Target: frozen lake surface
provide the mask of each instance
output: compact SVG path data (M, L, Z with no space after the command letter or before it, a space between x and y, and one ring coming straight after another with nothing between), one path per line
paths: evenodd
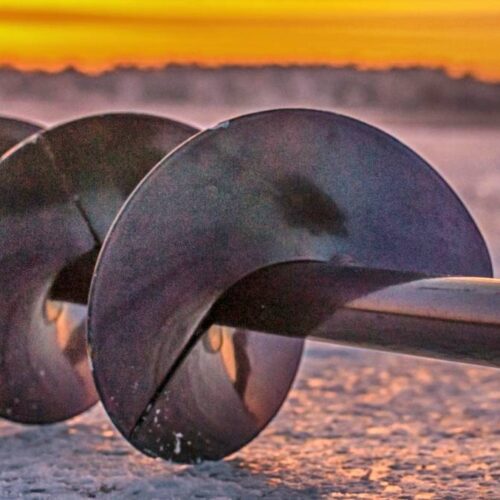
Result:
M100 406L68 422L46 427L25 427L0 421L0 498L244 498L450 498L500 498L500 399L499 372L489 369L310 343L294 388L281 412L263 434L242 451L219 463L209 463L194 467L176 466L144 457L129 446L111 426ZM500 269L500 128L398 123L377 117L375 123L392 132L434 164L466 202L485 235L499 276ZM204 125L226 118L229 113L206 110L178 109L174 114ZM71 115L53 108L38 111L33 117L51 122ZM169 109L154 109L169 114Z

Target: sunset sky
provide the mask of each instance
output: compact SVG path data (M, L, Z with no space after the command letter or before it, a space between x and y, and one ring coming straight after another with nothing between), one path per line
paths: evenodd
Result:
M94 72L120 64L132 64L140 66L160 66L166 63L233 64L295 63L304 64L356 64L361 67L382 68L393 66L423 65L431 67L444 66L451 74L459 75L469 71L479 78L500 81L500 0L422 0L411 2L392 0L327 1L323 0L264 0L242 1L232 0L12 0L0 0L0 64L8 64L23 68L60 69L69 65Z

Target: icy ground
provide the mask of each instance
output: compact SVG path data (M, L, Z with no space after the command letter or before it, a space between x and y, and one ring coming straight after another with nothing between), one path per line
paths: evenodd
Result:
M40 428L29 428L2 422L0 426L0 493L2 498L197 498L408 498L491 499L500 497L500 394L497 371L352 349L338 349L310 343L310 349L295 387L278 418L249 446L221 463L207 463L200 466L177 466L147 458L134 450L113 430L100 406L66 423Z
M494 370L345 348L341 349L311 343L294 389L280 414L261 436L243 450L224 461L194 467L176 466L147 458L135 451L113 430L100 406L69 422L47 427L24 427L0 421L0 498L202 498L408 498L489 499L500 498L500 397L499 372ZM438 167L465 200L485 233L499 274L500 267L500 128L416 126L381 123L404 141L415 148ZM226 118L224 113L184 109L176 115L198 123ZM47 115L48 120L66 118L68 113L57 109L58 116ZM44 119L42 111L32 118ZM154 110L170 114L168 108Z

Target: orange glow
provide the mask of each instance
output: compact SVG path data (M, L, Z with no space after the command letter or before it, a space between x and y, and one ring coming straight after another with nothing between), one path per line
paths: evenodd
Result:
M464 1L426 0L411 3L392 0L361 0L357 1L325 0L287 0L242 2L223 0L101 0L64 1L60 0L0 0L0 64L10 64L20 68L57 70L69 65L94 72L118 65L161 66L167 63L195 63L207 65L230 64L355 64L361 67L380 68L415 65L431 67L444 66L452 75L470 72L483 79L500 80L500 2L489 0Z

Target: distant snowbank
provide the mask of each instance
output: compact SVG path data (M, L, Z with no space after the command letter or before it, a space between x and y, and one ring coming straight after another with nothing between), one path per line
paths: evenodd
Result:
M171 66L158 70L143 70L131 68L122 68L96 76L86 75L74 70L67 70L61 73L23 72L7 68L0 69L0 101L24 98L50 100L64 100L81 99L82 93L88 96L131 102L160 102L220 105L286 105L304 102L323 107L357 108L361 107L380 108L396 112L405 111L439 110L458 112L470 112L500 115L500 84L484 83L469 77L458 79L451 78L443 71L418 68L377 71L361 71L354 68L310 67L242 67L202 68L194 66Z

